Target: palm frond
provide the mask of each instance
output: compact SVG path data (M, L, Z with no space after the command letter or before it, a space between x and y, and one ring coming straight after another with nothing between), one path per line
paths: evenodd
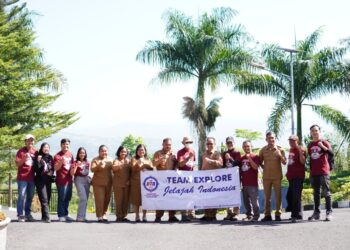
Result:
M288 75L290 75L290 59L285 52L284 52L280 49L279 48L280 46L276 44L273 44L269 45L265 45L263 46L262 55L263 58L266 63L268 68L276 72L282 73Z
M272 111L269 117L267 122L269 130L274 132L275 133L277 138L280 136L282 129L283 124L286 122L286 115L291 106L289 99L290 98L286 98L280 97L282 98L278 98Z
M186 69L178 67L179 68L174 67L170 68L170 67L167 68L162 70L158 73L157 77L153 78L151 82L153 84L167 85L173 82L186 81L187 81L197 76L190 72Z
M197 118L197 113L196 115L197 110L197 106L195 100L190 97L183 97L184 102L182 110L182 113L184 118L188 118L191 121L195 121Z
M215 126L216 119L221 115L219 109L219 102L220 102L222 98L216 98L212 100L211 101L207 107L206 110L207 114L207 118L205 121L205 125L207 132L210 132Z
M349 142L350 142L350 119L345 115L341 112L327 105L312 105L308 104L308 106L311 106L312 110L328 123L335 127L338 132Z
M317 44L319 41L323 31L323 29L324 28L320 27L303 40L298 42L297 44L297 48L300 52L297 53L297 58L305 60L309 58L315 51Z
M273 77L269 75L244 74L242 74L239 79L236 80L238 81L232 90L239 92L239 93L248 95L255 94L266 96L275 96L275 97L283 95L289 95L289 91L288 87L284 85Z

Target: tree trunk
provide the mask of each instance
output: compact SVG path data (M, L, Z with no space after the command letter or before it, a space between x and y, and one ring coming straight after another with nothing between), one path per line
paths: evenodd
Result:
M302 126L302 105L299 103L296 104L297 114L297 135L299 138L299 144L302 145L303 143Z
M205 151L206 132L204 124L206 110L205 109L205 91L204 82L201 77L199 77L198 82L197 88L196 99L199 109L198 111L199 113L199 119L196 123L196 127L198 138L198 164L200 170L202 166L202 156Z
M206 133L205 129L199 132L198 139L198 163L199 171L202 167L202 158L204 151L205 153L206 143Z

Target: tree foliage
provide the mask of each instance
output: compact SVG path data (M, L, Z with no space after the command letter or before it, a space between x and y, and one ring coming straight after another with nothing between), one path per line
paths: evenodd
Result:
M197 80L197 87L195 97L184 97L183 116L191 121L198 136L199 154L199 161L205 148L206 133L213 129L218 116L220 116L219 109L219 98L212 100L207 107L205 101L205 93L208 88L212 91L217 89L220 84L224 83L228 84L236 81L237 78L245 72L252 58L251 52L245 49L245 45L250 38L244 30L244 27L238 24L232 24L237 12L230 8L215 8L211 14L205 13L195 20L176 10L170 10L164 16L166 23L166 29L167 41L148 41L145 46L138 54L136 58L139 62L155 65L159 65L161 68L157 76L153 79L153 83L158 83L162 85L181 81Z
M135 156L136 152L136 147L140 144L144 144L144 139L142 137L138 137L131 134L124 138L122 142L122 146L126 147L128 149L129 153L131 156Z
M236 137L241 138L252 141L258 140L263 138L261 132L249 130L247 129L236 129L235 132Z
M31 18L33 14L26 8L26 4L19 4L17 0L8 1L0 0L0 132L0 155L17 148L23 144L23 135L27 133L31 133L35 135L37 140L41 140L62 129L70 125L77 120L75 112L67 113L54 111L50 110L50 106L60 97L62 86L67 82L62 74L51 66L44 62L42 49L37 46L35 42L35 35ZM0 159L2 165L9 165L6 161L7 158Z
M297 53L293 64L294 72L294 88L297 128L297 135L302 139L302 107L306 102L310 102L329 94L338 93L346 95L350 94L350 66L349 62L345 60L347 52L346 46L342 47L327 47L320 49L316 49L322 33L322 28L315 31L310 35L296 44ZM276 103L268 120L268 129L274 131L278 136L281 133L283 124L288 120L288 115L291 108L291 84L290 77L290 58L289 54L279 49L279 45L273 44L265 45L262 51L262 57L271 74L248 74L240 79L240 83L235 86L234 90L247 95L256 94L264 96L276 97Z

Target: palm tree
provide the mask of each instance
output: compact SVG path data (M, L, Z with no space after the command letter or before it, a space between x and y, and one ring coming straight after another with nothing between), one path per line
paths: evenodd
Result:
M323 30L319 28L304 40L300 41L295 45L298 52L294 61L294 85L295 103L297 119L297 134L302 142L302 109L307 101L312 101L325 95L335 93L346 94L350 93L349 64L346 64L344 60L347 51L346 47L338 48L327 47L317 51L316 48ZM289 76L290 74L290 58L284 52L280 50L278 45L268 45L263 48L262 56L271 74L257 75L249 74L241 78L239 84L234 85L234 90L246 95L256 94L264 96L276 97L276 103L268 119L268 126L269 130L274 131L278 137L281 132L283 123L288 120L287 114L291 107L291 88ZM327 121L332 122L329 118L332 111L339 112L327 106L322 106L312 105L314 111ZM347 129L340 131L345 137L350 133L350 127ZM341 121L346 123L346 119Z
M162 84L169 84L178 81L185 81L196 79L197 83L197 87L195 98L185 97L185 101L182 114L192 122L198 135L199 155L199 161L205 148L206 133L213 129L216 119L220 114L218 110L218 104L220 99L213 99L207 108L205 104L205 92L208 87L213 91L223 82L228 83L234 81L242 72L252 57L249 52L244 49L245 43L249 40L249 36L244 32L242 25L233 25L232 20L237 15L236 11L230 8L217 8L212 11L211 16L206 13L199 17L198 22L178 11L172 10L166 13L165 17L166 23L166 33L168 41L164 42L160 41L148 41L144 49L139 52L136 59L141 62L161 66L161 70L153 81Z

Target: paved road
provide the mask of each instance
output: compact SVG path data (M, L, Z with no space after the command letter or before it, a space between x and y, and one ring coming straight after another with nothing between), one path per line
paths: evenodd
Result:
M284 214L281 222L261 223L241 222L225 222L221 221L210 223L202 223L198 221L184 224L180 223L114 223L115 216L109 217L112 222L105 224L100 224L93 221L86 223L67 223L54 221L50 224L40 222L26 223L17 223L15 212L8 212L13 221L8 228L8 249L19 249L23 250L38 249L135 249L139 250L150 249L182 249L292 249L350 249L350 209L335 209L333 222L309 222L305 221L292 225L287 219L290 214ZM149 214L149 220L154 219L154 214ZM128 219L134 219L134 214L130 214ZM305 218L310 215L309 211L305 213ZM94 220L93 214L88 217ZM53 216L53 220L57 220L57 216ZM219 219L224 218L220 214ZM39 219L38 215L33 216Z

